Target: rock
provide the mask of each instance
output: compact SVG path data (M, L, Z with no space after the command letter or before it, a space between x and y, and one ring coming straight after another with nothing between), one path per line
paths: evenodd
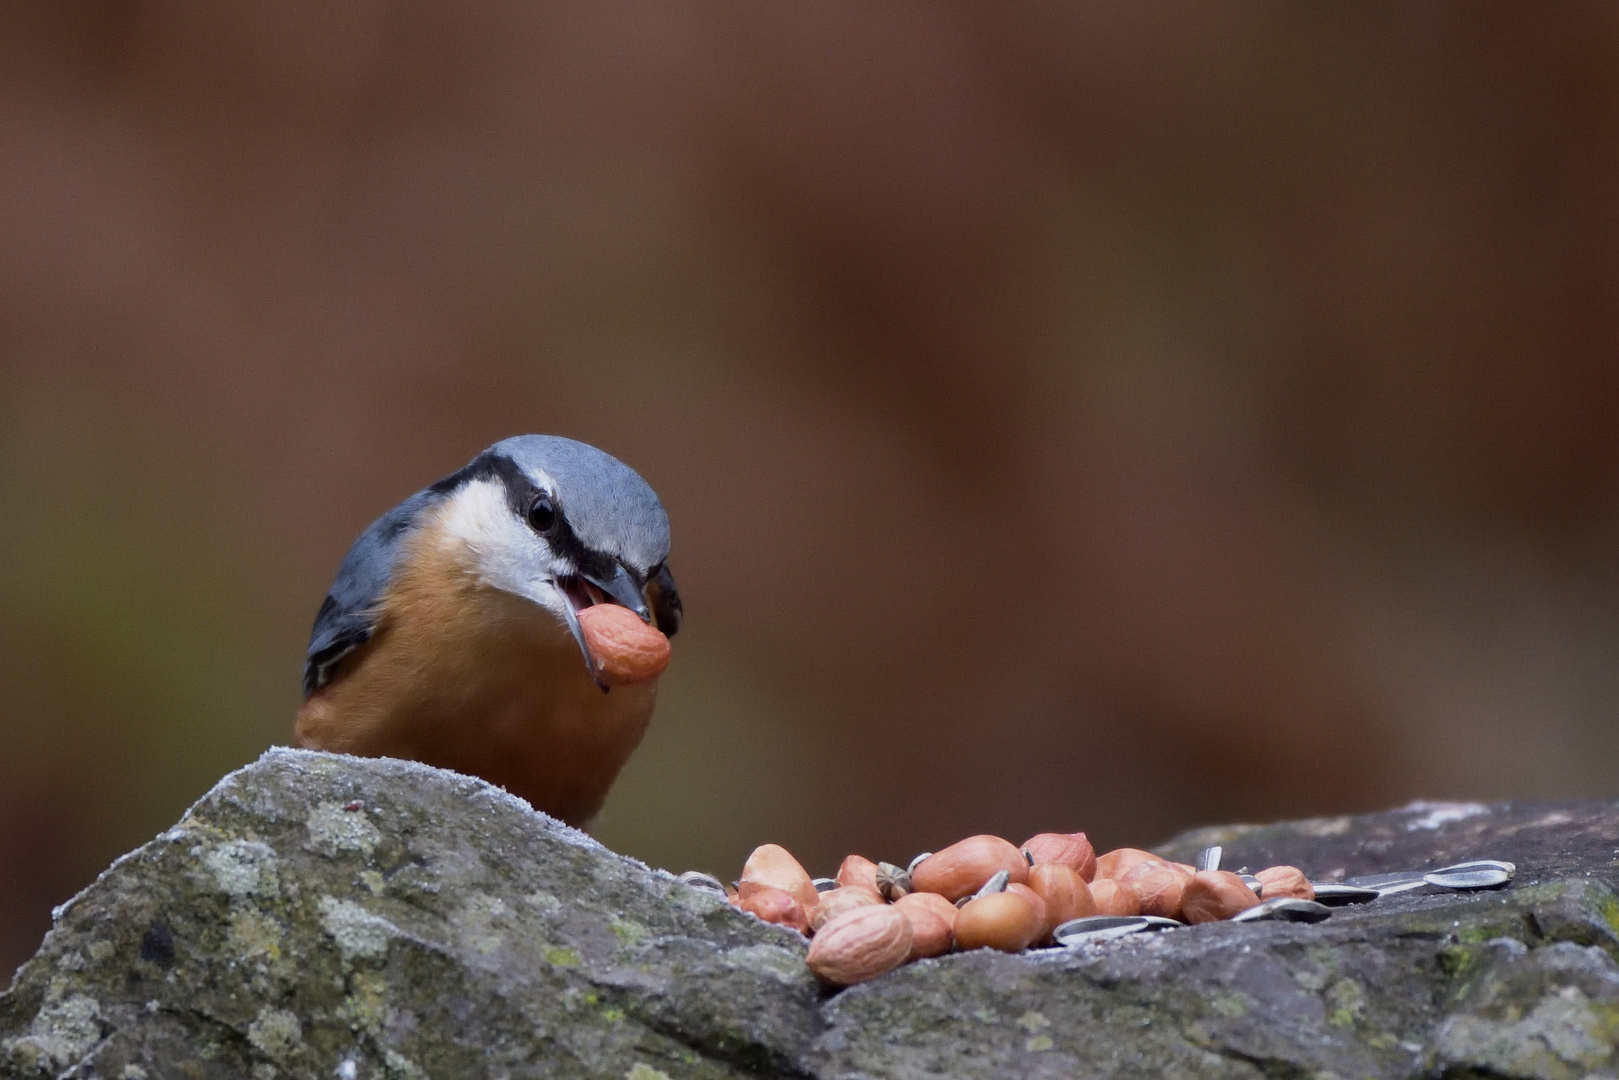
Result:
M1224 844L1227 868L1289 862L1312 872L1376 873L1492 856L1518 863L1518 879L1506 890L1460 895L1392 897L1315 924L1216 924L1019 957L981 951L922 961L836 995L818 988L804 966L805 940L732 909L719 897L619 856L484 783L414 764L278 750L224 780L174 828L119 861L61 911L39 952L0 999L0 1075L121 1078L198 1077L442 1078L457 1077L1059 1077L1468 1076L1557 1078L1619 1075L1619 900L1612 891L1619 803L1415 807L1375 816L1203 831L1173 841L1162 853L1185 861L1206 843Z

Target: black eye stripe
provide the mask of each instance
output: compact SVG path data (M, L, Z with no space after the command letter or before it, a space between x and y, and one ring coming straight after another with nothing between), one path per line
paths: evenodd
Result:
M436 494L447 494L472 481L482 479L497 479L505 489L508 505L513 515L533 527L530 511L541 496L549 498L554 520L548 531L539 530L549 548L582 572L610 578L615 564L612 556L593 551L578 539L553 495L538 488L515 462L503 455L485 452L463 469L428 489Z

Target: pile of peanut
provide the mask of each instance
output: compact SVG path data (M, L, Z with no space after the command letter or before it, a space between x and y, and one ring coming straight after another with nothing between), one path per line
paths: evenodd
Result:
M908 870L852 854L843 860L832 887L820 892L801 864L786 849L770 843L757 848L747 860L741 878L726 894L732 903L760 918L813 937L806 961L813 974L826 985L845 986L865 981L912 960L983 947L1013 952L1052 942L1053 930L1069 920L1092 915L1154 915L1194 924L1226 919L1260 903L1259 895L1235 872L1198 870L1139 849L1122 848L1097 856L1084 833L1041 833L1017 846L997 836L976 835L914 861ZM1264 897L1314 898L1313 886L1299 869L1279 865L1256 873ZM989 891L1002 873L1006 874L1004 890Z

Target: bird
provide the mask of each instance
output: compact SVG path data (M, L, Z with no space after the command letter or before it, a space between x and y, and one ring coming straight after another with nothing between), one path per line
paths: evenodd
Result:
M670 540L668 516L652 488L631 468L592 445L555 435L522 435L502 440L378 517L352 544L314 621L303 669L304 700L296 718L295 743L305 748L365 756L405 758L483 778L571 825L586 825L597 815L613 782L646 731L655 703L657 679L611 687L598 673L578 613L595 604L619 604L668 637L678 632L683 605L667 562Z

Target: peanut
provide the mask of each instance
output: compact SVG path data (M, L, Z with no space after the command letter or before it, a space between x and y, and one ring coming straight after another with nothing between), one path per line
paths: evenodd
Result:
M874 862L859 855L851 854L844 859L837 872L835 879L840 887L859 885L877 891L876 873L877 867Z
M912 872L913 889L917 891L938 893L953 901L972 894L980 888L998 871L1007 870L1012 883L1023 883L1027 880L1028 864L1019 849L1002 838L988 835L978 835L958 842L922 860Z
M1038 863L1030 870L1027 887L1043 898L1046 908L1046 924L1042 941L1060 924L1072 919L1097 914L1097 906L1088 887L1079 871L1069 865L1060 863Z
M848 986L871 979L905 962L910 955L913 944L912 923L905 913L890 905L882 904L856 907L827 922L812 941L806 960L813 975L821 981L834 986Z
M1049 909L1043 897L1025 884L1019 884L1014 883L1008 885L1006 891L1015 893L1024 897L1034 908L1040 931L1036 936L1035 941L1042 940L1049 932L1053 925L1049 920Z
M959 912L956 906L937 893L916 892L907 895L894 902L896 907L922 906L938 914L952 931Z
M1024 842L1021 848L1031 856L1034 865L1053 863L1068 865L1077 871L1087 883L1096 876L1097 859L1094 850L1084 832L1066 834L1054 833L1040 833Z
M1020 952L1036 940L1043 929L1035 908L1025 897L1014 892L1007 891L974 898L960 909L955 926L956 943L964 950L987 947L1007 952Z
M1195 924L1223 920L1260 903L1259 899L1237 874L1224 871L1202 871L1196 873L1185 888L1181 905L1186 921Z
M740 903L741 909L752 914L765 921L788 927L806 935L809 929L809 918L805 907L791 895L783 890L772 888L758 888Z
M812 909L819 903L819 896L808 873L792 855L779 845L767 844L758 847L750 854L738 885L739 896L745 902L753 891L763 888L780 889L790 894L807 910Z
M1140 902L1133 891L1113 879L1099 877L1089 885L1097 915L1134 916L1142 913Z
M1253 875L1261 882L1263 899L1290 898L1313 900L1315 896L1313 886L1301 870L1295 867L1285 865L1266 868Z
M908 959L917 959L938 956L948 952L953 941L953 920L947 921L945 917L931 905L924 903L903 903L896 901L894 905L911 923L913 942ZM936 895L932 894L907 894L912 895Z
M1143 862L1137 864L1119 883L1134 893L1140 904L1140 913L1174 919L1180 919L1182 899L1187 886L1192 879L1173 866L1162 862Z
M1098 857L1094 878L1120 880L1137 866L1144 862L1164 863L1163 859L1147 851L1131 848L1120 848L1108 852Z
M671 651L669 639L655 627L643 622L638 615L623 606L608 603L591 605L577 612L580 628L591 657L595 664L597 677L607 686L636 684L650 681L662 673L669 663Z
M819 903L811 914L810 925L813 930L818 932L825 924L838 915L855 907L882 904L884 899L875 891L859 884L830 890L821 894Z

